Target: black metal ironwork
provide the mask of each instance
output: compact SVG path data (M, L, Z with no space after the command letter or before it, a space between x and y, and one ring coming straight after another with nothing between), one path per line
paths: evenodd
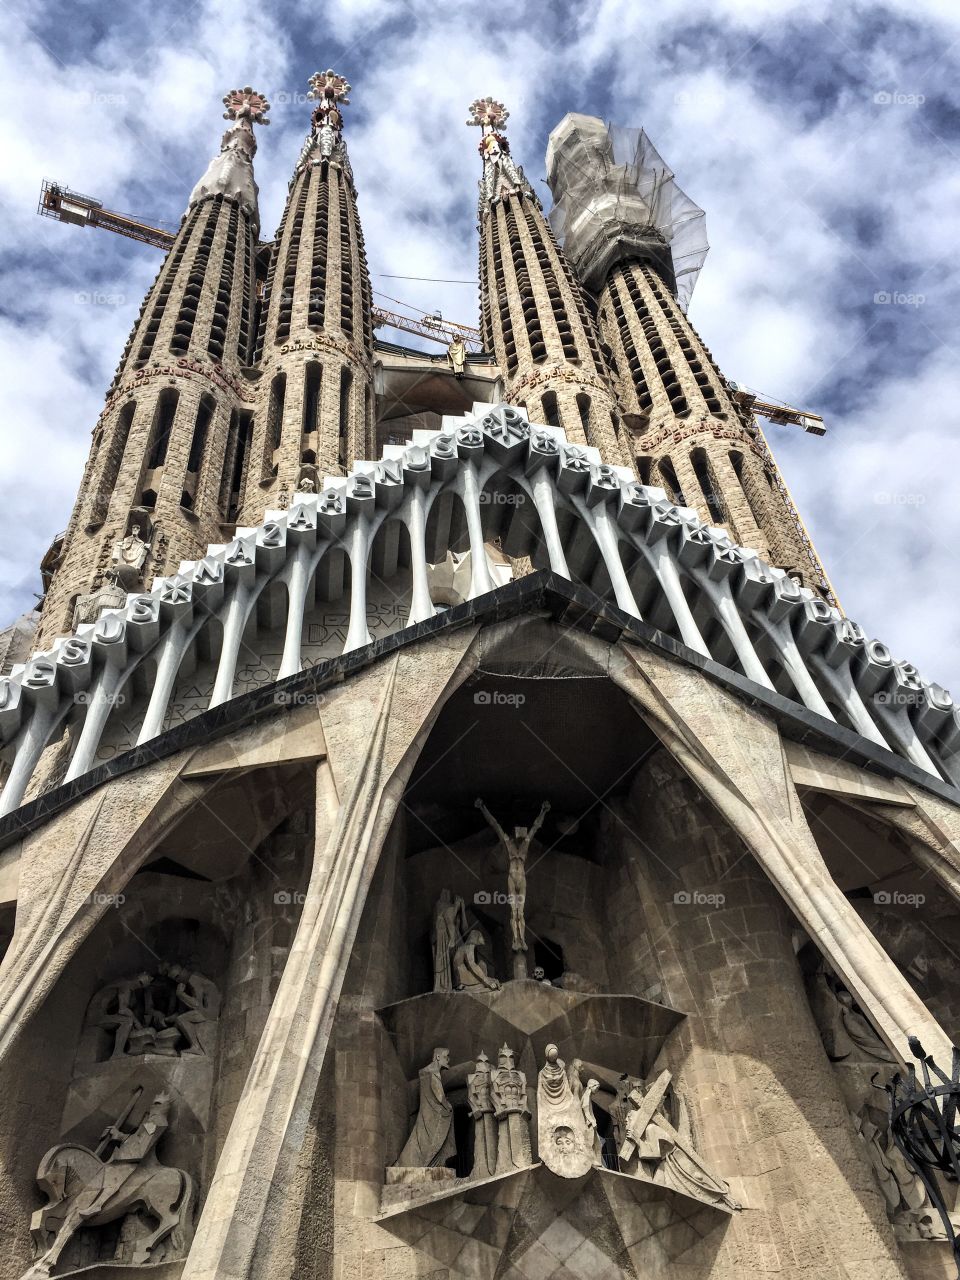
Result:
M958 1275L960 1279L960 1244L944 1198L939 1175L949 1183L960 1184L960 1128L958 1124L958 1107L960 1103L960 1050L954 1045L951 1075L947 1076L924 1050L918 1039L912 1036L908 1038L909 1049L921 1065L922 1082L913 1063L907 1064L905 1076L898 1071L885 1086L890 1098L890 1129L897 1147L924 1185L931 1203L937 1209L951 1245Z

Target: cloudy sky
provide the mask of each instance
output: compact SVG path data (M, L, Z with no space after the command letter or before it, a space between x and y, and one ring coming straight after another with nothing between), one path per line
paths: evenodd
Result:
M646 129L688 193L706 210L711 247L689 313L728 376L772 397L823 413L830 433L822 440L772 425L767 434L848 613L932 678L960 692L960 367L960 109L960 14L953 0L891 0L884 4L778 0L588 0L575 4L438 5L434 0L290 0L245 7L222 0L132 0L111 7L92 0L3 0L2 80L5 90L0 366L4 401L0 446L0 626L33 603L41 554L67 520L94 422L130 326L159 264L157 251L105 233L68 227L35 216L41 179L50 177L154 223L176 228L190 189L219 144L223 92L250 83L274 103L256 163L265 236L272 234L311 110L303 97L310 73L333 65L355 86L346 124L375 290L476 324L475 132L464 127L468 102L489 93L508 103L514 153L538 184L549 130L569 109ZM397 274L466 282L438 284L388 278Z

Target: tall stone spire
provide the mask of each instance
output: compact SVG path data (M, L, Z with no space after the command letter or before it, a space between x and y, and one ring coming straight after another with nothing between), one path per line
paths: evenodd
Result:
M188 202L187 213L197 204L212 195L228 196L236 201L249 219L254 235L259 235L260 223L258 201L259 191L253 174L253 159L258 148L252 124L268 125L266 114L270 104L248 86L241 90L231 90L223 99L225 107L224 118L232 122L222 137L220 154L212 159L206 172L195 187Z
M202 554L208 544L222 540L224 523L230 523L237 441L250 410L243 371L251 359L255 297L255 250L259 219L252 161L256 146L252 125L267 123L268 101L249 86L224 96L228 126L219 151L192 192L179 231L142 306L96 426L80 492L64 537L42 612L37 642L45 645L80 621L93 620L104 604L116 603L171 565Z
M664 487L672 499L696 509L703 519L728 528L733 540L750 547L832 601L832 589L754 417L734 401L729 384L683 309L707 250L703 212L679 189L671 172L642 130L621 129L584 115L569 113L551 133L547 155L548 178L555 201L550 223L562 232L564 247L581 281L597 298L601 331L612 353L619 395L640 480Z
M309 97L318 102L292 177L287 201L271 256L261 313L257 349L261 370L257 416L244 501L245 520L258 522L266 505L283 501L304 481L321 486L325 475L346 474L354 461L371 455L373 448L373 342L370 283L351 167L342 132L342 107L349 103L350 86L343 76L330 69L311 76Z
M564 427L568 439L599 447L605 461L616 463L623 461L619 436L619 418L610 369L588 304L543 214L542 207L523 171L514 161L503 129L509 114L503 104L488 97L472 103L468 125L481 128L479 150L483 164L479 198L481 330L485 346L494 352L504 376L506 400L526 408L531 419Z

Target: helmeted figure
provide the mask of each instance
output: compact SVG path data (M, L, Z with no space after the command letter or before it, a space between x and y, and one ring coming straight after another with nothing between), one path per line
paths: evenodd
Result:
M493 1176L497 1169L497 1124L492 1096L492 1077L489 1059L482 1049L476 1060L476 1070L467 1076L467 1097L474 1126L474 1159L472 1175L477 1178Z
M50 1276L77 1230L111 1224L138 1210L158 1222L152 1233L138 1240L130 1264L141 1265L157 1260L158 1249L173 1236L174 1253L180 1253L188 1243L193 1192L192 1180L185 1171L160 1164L155 1150L169 1128L170 1095L158 1093L140 1122L128 1133L122 1127L138 1102L142 1090L137 1090L120 1121L106 1130L96 1152L78 1144L61 1144L46 1152L37 1171L37 1182L49 1199L47 1205L32 1216L31 1233L40 1256L25 1275L24 1280ZM117 1145L105 1161L101 1155L112 1143Z
M498 1135L496 1173L500 1174L529 1166L532 1160L529 1131L530 1112L527 1103L527 1086L525 1073L516 1068L513 1051L504 1043L499 1053L497 1070L494 1074L491 1093L498 1125Z

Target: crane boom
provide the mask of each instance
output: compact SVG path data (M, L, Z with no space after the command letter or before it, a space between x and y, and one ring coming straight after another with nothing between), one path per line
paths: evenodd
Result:
M75 225L98 227L162 249L169 249L175 238L175 233L155 227L131 217L105 208L100 201L72 190L56 182L44 180L38 207L38 214ZM371 308L373 328L393 327L445 345L459 338L469 350L482 351L482 340L478 329L442 318L438 315L426 315L418 319L375 306Z
M175 233L158 228L127 215L106 209L100 201L72 190L56 182L43 180L38 212L42 215L79 226L94 226L167 250L175 240ZM392 327L444 345L460 339L469 351L482 351L483 345L479 329L444 319L439 315L424 315L418 319L374 305L371 309L373 328ZM747 388L731 381L729 385L735 402L748 411L762 416L779 425L797 425L813 435L824 435L826 429L820 415L765 400Z
M174 233L155 227L129 216L105 209L101 202L71 190L55 182L43 180L38 211L39 215L80 226L96 226L163 249L168 249L175 239Z

